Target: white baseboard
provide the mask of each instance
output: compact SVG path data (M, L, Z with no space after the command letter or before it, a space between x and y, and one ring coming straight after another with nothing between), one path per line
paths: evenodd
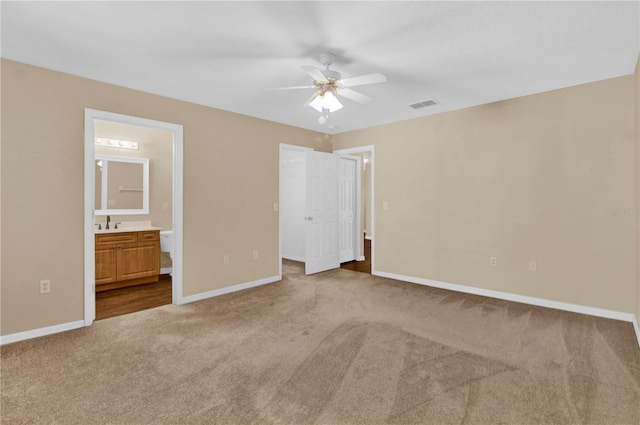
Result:
M433 287L511 301L551 308L618 320L632 322L638 342L640 347L640 328L637 318L633 314L561 302L497 291L437 281L385 272L375 271L371 274L378 276ZM84 320L80 320L63 324L0 336L0 345L16 342L57 333L80 328L85 326ZM182 298L182 304L197 301L275 282L282 279L278 276L274 276L202 293Z
M282 258L285 259L286 259L299 262L305 262L305 258L296 256L286 255L283 254Z
M0 336L0 345L16 342L79 328L86 326L84 320L72 322L17 333ZM266 278L219 289L182 298L181 304L197 301L238 291L282 280L278 275Z
M0 336L0 345L2 345L25 340L48 335L62 332L83 327L86 325L83 319L78 321L70 322L62 324L21 332Z
M160 274L168 274L172 273L172 267L167 267L165 268L161 268L160 270Z
M365 236L365 239L370 240L374 239L373 238L372 236Z
M516 302L561 310L624 321L633 322L635 318L634 314L610 310L556 301L510 293L444 282L377 271L374 274L378 276L444 289ZM636 334L638 330L636 326Z
M635 333L638 341L639 347L640 345L640 327L638 321L639 318L635 316L633 318L633 322Z
M180 304L184 304L188 303L202 300L222 295L246 289L271 283L281 280L280 276L273 276L267 278L235 285L206 292L189 296L183 297Z
M365 259L365 256L361 256L356 260L359 261L365 261L366 257Z

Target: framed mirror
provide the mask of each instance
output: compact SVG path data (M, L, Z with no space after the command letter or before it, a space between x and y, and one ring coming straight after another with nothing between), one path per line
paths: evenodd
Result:
M95 155L95 215L136 215L149 214L149 160L145 158L137 158Z

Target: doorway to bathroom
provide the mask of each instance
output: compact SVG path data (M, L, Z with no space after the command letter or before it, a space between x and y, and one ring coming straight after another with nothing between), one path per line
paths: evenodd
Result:
M85 113L85 258L84 289L85 325L90 325L94 320L127 313L170 303L181 304L182 294L182 125L168 123L86 108ZM136 235L140 240L137 245L115 245L114 253L110 253L107 246L112 238L121 238L126 235ZM107 270L121 270L117 263L124 260L128 273L126 277L110 277ZM110 264L112 258L116 263Z

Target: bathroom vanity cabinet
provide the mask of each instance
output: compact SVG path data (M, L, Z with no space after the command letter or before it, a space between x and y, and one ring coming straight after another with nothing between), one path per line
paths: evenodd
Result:
M114 232L95 234L95 277L96 291L101 291L153 282L157 282L160 271L160 239L158 229L149 231L138 231Z

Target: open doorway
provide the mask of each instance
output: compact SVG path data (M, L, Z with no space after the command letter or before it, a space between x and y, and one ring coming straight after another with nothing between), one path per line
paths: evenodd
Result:
M352 156L314 151L310 148L280 144L280 258L301 262L305 264L305 275L340 267L340 263L362 258L361 244L357 243L361 225L360 210L360 178L361 158Z
M182 126L102 111L85 109L85 325L90 325L94 320L144 309L171 302L175 304L182 304ZM104 310L97 313L96 307L111 309L106 315Z

